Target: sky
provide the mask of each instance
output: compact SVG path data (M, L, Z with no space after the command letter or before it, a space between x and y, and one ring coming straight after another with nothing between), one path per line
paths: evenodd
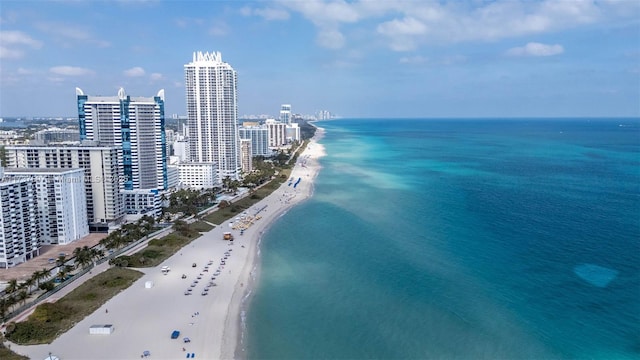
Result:
M165 89L165 115L185 114L184 65L190 62L195 51L218 52L238 73L238 115L253 114L277 115L281 104L291 104L293 113L312 114L321 109L345 117L640 117L640 0L505 0L412 1L370 0L366 1L312 0L255 1L63 0L54 1L0 0L0 117L27 116L77 116L75 87L81 88L88 95L115 96L121 86L128 95L150 97Z

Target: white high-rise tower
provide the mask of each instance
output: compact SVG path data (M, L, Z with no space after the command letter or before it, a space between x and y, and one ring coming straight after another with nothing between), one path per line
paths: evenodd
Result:
M285 124L290 125L291 123L291 105L289 104L283 104L281 105L280 116L280 121Z
M184 65L189 138L189 146L190 160L194 162L217 162L218 178L221 182L224 178L238 179L241 170L240 149L237 120L237 75L234 69L227 63L223 62L220 52L193 52L193 62Z

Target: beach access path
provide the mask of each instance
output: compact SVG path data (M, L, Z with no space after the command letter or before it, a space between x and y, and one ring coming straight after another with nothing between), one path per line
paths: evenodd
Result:
M319 170L318 159L324 155L324 149L317 141L323 136L323 129L318 128L314 137L300 156L290 175L295 181L300 180L296 187L285 182L281 187L246 211L249 216L260 217L240 235L240 230L233 230L231 226L234 219L229 220L198 238L156 267L137 269L145 274L129 288L117 295L50 344L27 346L10 344L13 351L33 359L45 359L50 353L64 360L111 359L117 360L142 358L147 350L151 359L181 359L193 356L199 359L230 359L234 357L240 336L240 310L253 272L256 266L258 241L269 225L291 207L309 197L313 191L312 183ZM111 324L115 330L110 335L89 335L90 326ZM235 238L233 244L222 239L223 233L231 230ZM173 330L181 331L178 339L171 339ZM208 288L207 295L202 295L211 280L217 285ZM171 270L165 274L159 269L167 265ZM184 295L188 289L192 289L190 295ZM185 343L185 336L191 341Z

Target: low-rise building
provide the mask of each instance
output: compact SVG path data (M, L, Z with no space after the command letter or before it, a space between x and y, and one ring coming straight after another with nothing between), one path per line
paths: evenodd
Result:
M179 178L180 186L185 186L196 189L206 189L220 186L221 182L217 175L217 164L213 162L190 162L186 163L181 163L177 164L179 172Z

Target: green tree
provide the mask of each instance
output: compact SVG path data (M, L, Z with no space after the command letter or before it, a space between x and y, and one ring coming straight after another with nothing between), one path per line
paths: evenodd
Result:
M77 268L85 268L89 265L92 264L93 260L91 255L91 251L88 246L84 245L81 249L80 247L75 248L73 252L73 256L75 257L75 263Z
M24 281L24 284L26 289L29 295L30 293L31 295L31 290L35 282L35 280L31 277Z
M6 288L5 287L5 291L7 294L11 294L17 291L18 289L18 283L17 279L10 279Z
M42 280L46 280L49 276L50 275L50 271L48 269L44 268L43 269L39 271L35 271L32 275L32 280L33 278L36 283L36 287L39 287L40 283Z
M21 290L18 295L18 300L23 303L22 304L23 306L26 302L27 297L28 299L28 294L26 290Z

